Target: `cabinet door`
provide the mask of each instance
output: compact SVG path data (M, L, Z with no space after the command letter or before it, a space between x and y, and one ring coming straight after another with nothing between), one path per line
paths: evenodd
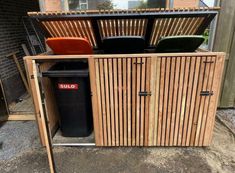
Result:
M148 122L150 90L150 82L151 58L147 57L132 57L130 58L100 58L94 59L93 63L90 62L90 67L93 66L94 71L90 69L93 98L93 111L96 145L101 146L142 146L146 143L148 134ZM96 111L94 113L94 106Z
M181 56L175 57L171 56L167 57L139 57L117 58L99 58L90 60L90 71L92 88L93 114L96 143L97 146L208 146L211 141L220 86L224 60L222 56Z
M152 96L150 100L149 123L148 146L207 146L210 142L213 128L218 97L219 87L223 66L223 58L215 56L187 56L183 57L157 57L152 59L151 84L151 88Z

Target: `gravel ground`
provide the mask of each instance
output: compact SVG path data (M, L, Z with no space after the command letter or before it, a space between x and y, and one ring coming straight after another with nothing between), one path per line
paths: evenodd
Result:
M235 135L235 109L221 109L217 111L217 116L219 116L222 121L232 130Z
M217 120L214 130L212 143L210 147L200 147L196 148L188 147L138 147L124 148L116 147L112 148L86 147L79 147L65 148L59 147L53 149L55 158L57 172L62 173L114 173L118 172L125 173L134 172L138 173L143 172L154 173L159 172L164 173L168 172L181 173L185 172L188 173L234 173L235 167L235 140L231 132L218 121ZM49 169L45 149L39 147L39 142L36 137L37 131L32 122L27 122L25 125L24 122L15 122L14 128L12 130L7 123L0 129L0 133L2 136L2 129L5 129L5 135L9 136L13 135L9 141L5 136L4 145L8 140L9 145L5 146L6 151L1 150L1 158L5 158L4 160L0 160L0 173L48 173ZM17 145L27 145L27 147L19 146ZM2 152L3 152L8 156L3 156ZM14 154L10 153L12 150L15 154L14 158ZM8 128L3 127L6 125ZM15 127L18 130L14 130ZM28 131L34 131L33 133ZM9 143L15 143L14 145Z
M36 123L33 121L9 121L0 124L0 161L5 160L11 159L11 158L16 156L24 152L25 151L31 150L31 149L40 147L38 132Z

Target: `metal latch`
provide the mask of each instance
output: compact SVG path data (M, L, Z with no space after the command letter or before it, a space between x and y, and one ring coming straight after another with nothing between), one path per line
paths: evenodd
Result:
M143 62L135 62L132 64L140 64L141 65L145 63Z
M212 96L214 94L213 91L201 91L200 95L203 96Z
M214 63L214 61L204 61L204 63Z
M144 91L140 91L139 94L139 96L151 96L151 92Z

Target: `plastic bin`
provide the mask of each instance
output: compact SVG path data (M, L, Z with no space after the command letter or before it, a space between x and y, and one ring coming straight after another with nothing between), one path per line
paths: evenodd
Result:
M92 114L91 97L89 77L88 64L85 60L80 62L61 62L56 64L51 68L47 71L41 74L45 77L49 77L53 84L57 103L60 117L60 125L61 131L63 136L68 137L85 137L90 135L93 129Z

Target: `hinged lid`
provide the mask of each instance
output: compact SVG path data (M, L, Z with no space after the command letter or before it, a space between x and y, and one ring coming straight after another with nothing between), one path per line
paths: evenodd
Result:
M118 10L102 11L94 10L90 11L54 12L34 12L28 13L34 24L40 28L46 38L51 37L86 37L90 42L94 49L101 49L102 38L116 36L140 36L145 38L146 44L146 48L150 48L154 47L162 36L181 35L201 35L205 30L218 12L219 8L193 8L189 9L147 9L125 10Z

